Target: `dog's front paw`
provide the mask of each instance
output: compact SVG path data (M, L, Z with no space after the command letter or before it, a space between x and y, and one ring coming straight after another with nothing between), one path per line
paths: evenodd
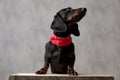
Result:
M38 74L46 74L47 73L48 67L43 67L45 68L42 68L34 73Z
M74 70L74 69L69 66L67 68L67 74L73 75L77 75L79 74L75 71Z

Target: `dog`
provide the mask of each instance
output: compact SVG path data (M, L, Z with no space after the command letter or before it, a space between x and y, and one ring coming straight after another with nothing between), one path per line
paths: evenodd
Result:
M51 25L51 29L53 30L52 35L49 42L46 44L45 48L44 63L44 67L37 71L36 70L36 74L46 74L48 70L50 64L51 68L51 72L57 74L63 74L78 75L78 74L74 69L75 56L74 45L72 41L71 34L75 35L76 36L80 36L80 31L79 31L77 22L78 22L85 16L87 9L85 8L72 9L71 7L67 7L69 8L65 8L57 12L57 13L54 17L54 19Z

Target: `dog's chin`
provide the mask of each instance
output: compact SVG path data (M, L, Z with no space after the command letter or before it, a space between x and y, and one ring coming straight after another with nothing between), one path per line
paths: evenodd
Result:
M78 22L82 19L78 18L74 18L72 19L74 23Z

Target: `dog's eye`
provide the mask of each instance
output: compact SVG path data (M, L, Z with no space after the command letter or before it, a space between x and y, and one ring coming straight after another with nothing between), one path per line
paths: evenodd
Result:
M70 6L68 9L67 7L67 10L68 12L73 10L72 9Z
M66 10L69 11L69 9Z

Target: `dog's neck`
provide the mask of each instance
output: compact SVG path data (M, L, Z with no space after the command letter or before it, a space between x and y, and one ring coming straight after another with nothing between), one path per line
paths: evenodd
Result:
M59 37L54 34L54 33L53 31L51 38L50 37L50 42L55 45L63 47L66 46L70 45L72 43L72 39L70 35L66 37Z

